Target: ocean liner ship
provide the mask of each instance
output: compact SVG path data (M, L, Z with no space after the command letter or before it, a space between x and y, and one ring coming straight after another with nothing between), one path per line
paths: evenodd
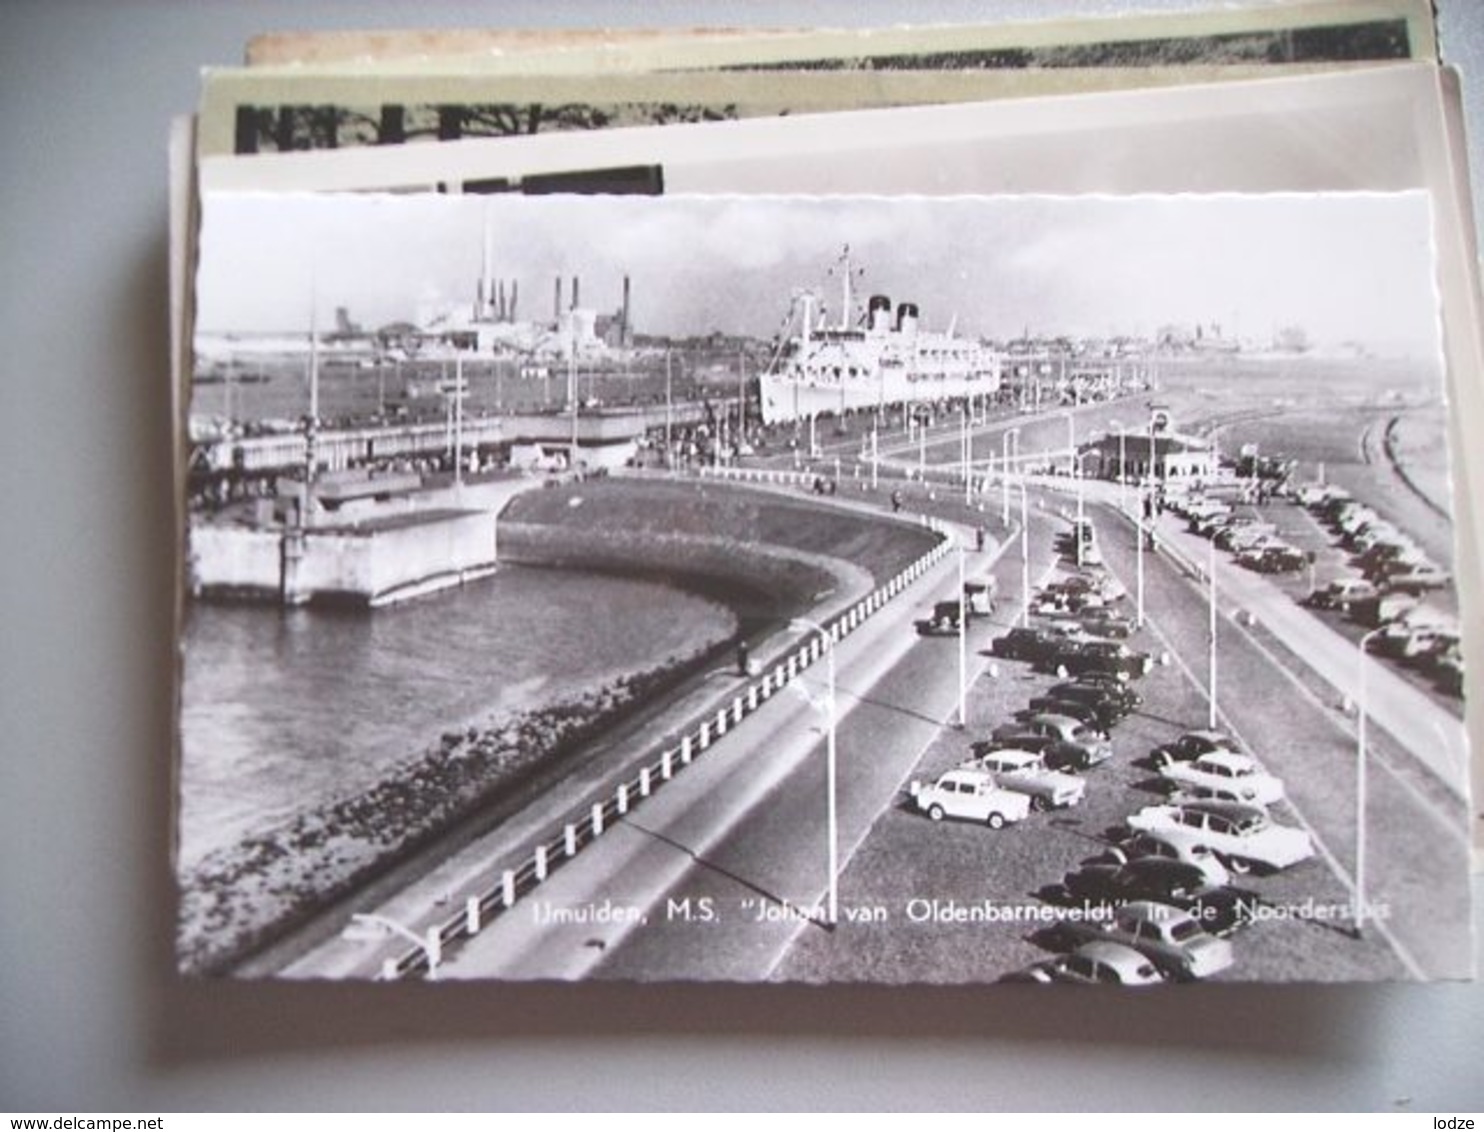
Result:
M762 418L768 424L895 405L992 394L999 388L1001 373L999 355L975 340L955 337L952 329L939 333L921 329L917 304L902 301L893 313L890 297L878 294L870 298L863 316L852 326L851 271L848 246L842 255L842 317L839 326L827 326L816 323L817 296L808 291L795 295L798 331L785 341L767 372L760 377Z

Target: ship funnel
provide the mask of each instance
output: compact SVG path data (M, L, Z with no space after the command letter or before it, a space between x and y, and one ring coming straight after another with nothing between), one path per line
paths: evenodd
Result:
M889 297L884 295L873 295L868 302L868 312L867 325L870 330L876 332L885 332L890 330L891 316L891 302Z
M916 333L918 325L919 311L918 307L915 303L903 302L897 307L897 324L896 328L899 333L910 334Z

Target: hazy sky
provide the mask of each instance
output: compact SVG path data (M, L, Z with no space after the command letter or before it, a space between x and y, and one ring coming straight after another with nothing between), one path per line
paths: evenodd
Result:
M1220 323L1224 331L1266 340L1277 325L1300 324L1317 344L1356 340L1380 348L1436 352L1437 310L1427 197L1412 193L1098 198L523 197L515 196L217 194L205 201L198 280L199 327L206 332L304 330L313 298L321 328L330 328L337 305L367 328L413 317L421 302L472 302L488 231L493 275L519 281L521 318L551 318L554 277L580 275L582 306L616 310L625 272L632 278L634 326L641 332L687 334L718 330L768 336L780 329L795 289L813 288L838 315L839 278L827 275L845 243L863 273L857 291L918 302L925 325L1003 339L1020 333L1151 334L1162 324Z

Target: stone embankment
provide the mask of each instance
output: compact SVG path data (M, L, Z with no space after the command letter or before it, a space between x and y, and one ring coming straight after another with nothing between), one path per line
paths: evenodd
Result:
M304 812L278 827L210 855L179 877L178 957L182 970L193 973L221 972L308 921L331 901L345 897L425 849L454 826L508 797L540 772L574 756L626 716L663 695L735 641L733 637L703 641L650 670L616 677L598 687L574 690L545 707L452 729L363 791ZM499 524L501 561L641 574L703 593L732 607L743 633L865 592L919 558L937 539L919 526L753 492L688 484L615 480L571 483L523 495L512 502Z

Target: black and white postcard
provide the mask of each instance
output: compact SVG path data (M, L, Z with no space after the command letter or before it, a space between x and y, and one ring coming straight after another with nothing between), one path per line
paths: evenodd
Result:
M1470 975L1468 770L1440 285L1431 198L1423 192L1052 197L636 196L207 193L202 203L189 402L177 849L179 965L186 973L287 978L929 983L1435 980Z

